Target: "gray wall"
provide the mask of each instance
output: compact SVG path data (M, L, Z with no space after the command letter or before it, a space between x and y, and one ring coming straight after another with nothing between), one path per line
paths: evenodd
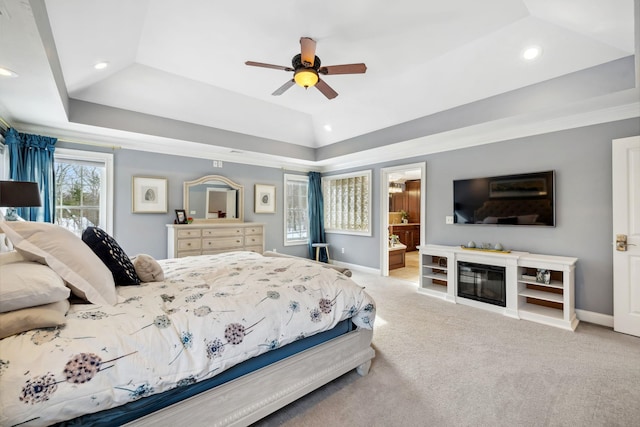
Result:
M222 175L244 186L245 221L265 223L267 232L265 245L268 250L276 249L283 253L283 176L284 172L280 169L253 166L224 162L222 168L213 168L211 160L182 157L128 150L116 150L114 157L114 236L128 255L147 253L158 259L167 258L167 224L173 223L175 216L174 210L183 208L183 182L193 180L205 175ZM141 176L164 177L168 179L168 213L164 214L131 213L132 183L132 176ZM276 185L276 214L254 214L254 187L255 183ZM287 247L289 253L298 255L306 253L306 247Z
M613 311L612 220L611 140L640 134L640 121L636 119L620 121L440 153L373 166L374 190L379 189L380 169L384 167L426 161L426 234L427 244L461 245L469 241L501 243L508 249L553 255L579 257L576 269L576 308L611 315ZM445 216L452 215L453 195L453 180L457 179L540 171L556 170L556 227L537 227L477 225L445 225ZM346 248L344 256L337 250L332 251L336 260L379 269L380 248L378 232L379 226L379 195L374 193L373 202L374 216L373 237L328 234L327 239L332 248Z
M640 120L631 119L507 141L373 165L354 170L372 169L372 236L355 236L339 234L327 234L333 260L380 269L380 196L379 192L381 168L403 164L426 162L426 229L427 243L457 245L473 240L477 242L500 242L508 249L579 258L576 271L576 308L611 315L613 311L612 268L612 243L611 143L613 139L640 134ZM157 258L166 258L166 224L174 222L174 209L182 208L182 183L204 175L217 174L225 176L245 186L245 221L266 223L266 249L306 257L307 246L283 247L283 170L224 162L224 168L213 168L210 160L181 157L119 149L115 153L114 235L128 254L147 253ZM540 171L553 169L556 173L556 228L541 227L445 225L445 216L452 214L452 180L457 179ZM131 214L131 180L133 175L167 177L169 181L169 212L165 214ZM276 185L276 214L253 214L255 183ZM354 171L350 169L330 174Z

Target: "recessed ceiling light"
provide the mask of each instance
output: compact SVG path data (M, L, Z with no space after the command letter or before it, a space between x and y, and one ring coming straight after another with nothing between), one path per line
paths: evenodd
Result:
M100 70L107 68L109 64L108 62L99 62L94 65L94 67L95 69Z
M332 128L330 124L325 124L324 127L325 131L330 132L332 131Z
M538 46L532 46L525 49L522 54L523 59L528 60L533 60L540 56L540 55L542 51L540 47Z
M0 77L18 77L18 74L15 72L7 68L1 67L0 68Z

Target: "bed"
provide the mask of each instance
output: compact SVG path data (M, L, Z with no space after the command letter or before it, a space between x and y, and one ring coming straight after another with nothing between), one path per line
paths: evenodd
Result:
M168 424L248 425L354 368L365 376L375 354L371 346L375 304L364 288L337 270L304 259L267 257L251 252L235 252L156 261L145 258L156 274L136 282L134 275L115 271L138 269L137 258L129 264L114 240L103 234L99 243L105 245L112 259L103 258L89 243L54 225L36 223L0 224L18 251L0 255L2 289L12 276L24 289L28 270L38 269L37 281L56 282L56 301L51 302L33 290L29 297L37 306L17 309L3 294L0 306L0 323L8 324L6 315L62 304L63 318L53 316L47 327L31 327L0 339L0 425L141 425Z

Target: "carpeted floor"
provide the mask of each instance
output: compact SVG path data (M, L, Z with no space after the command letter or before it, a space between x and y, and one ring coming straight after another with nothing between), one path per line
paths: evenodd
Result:
M359 377L354 371L345 375L255 424L256 426L531 426L640 426L640 338L624 335L594 324L580 323L575 333L522 320L516 320L468 306L452 304L417 293L415 284L392 278L386 278L355 271L352 278L364 286L377 303L377 315L373 341L376 357L367 376Z

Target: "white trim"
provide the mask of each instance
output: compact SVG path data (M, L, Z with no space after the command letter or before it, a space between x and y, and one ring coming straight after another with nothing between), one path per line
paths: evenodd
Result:
M578 319L582 322L586 322L596 324L607 327L613 328L613 316L585 310L579 309L574 310Z
M95 141L91 145L128 149L172 155L226 161L235 163L293 170L300 169L327 172L372 165L378 163L404 159L463 148L598 124L639 117L640 107L638 100L640 89L637 87L569 104L530 113L451 130L341 156L336 156L319 161L298 159L279 155L246 151L239 152L231 148L124 131L111 130L112 135L97 135L89 133L19 122L14 125L25 132L47 135L56 135L60 141L83 144L83 140Z
M287 181L295 181L306 182L308 187L309 178L308 175L294 174L287 174L285 173L283 177L283 223L284 227L283 232L283 244L285 247L290 246L295 246L306 245L309 243L309 239L301 240L287 240L287 224L288 210L287 203L288 199L287 188ZM307 234L309 234L309 224L307 220Z
M388 190L389 186L389 175L394 172L409 170L420 169L421 182L420 205L420 245L424 244L426 240L425 234L426 214L426 162L407 164L384 168L381 169L380 190L380 210L381 216L379 224L380 240L380 263L381 267L380 271L381 275L385 277L389 275L388 262L388 252L387 247L388 243L388 239L383 239L382 236L386 236L388 232L389 194Z
M105 163L105 185L101 193L101 199L106 202L101 204L101 210L100 215L105 219L104 231L113 236L113 204L114 182L113 153L108 153L98 152L61 148L56 148L54 152L54 157L59 156L64 159L65 158L73 160L98 160Z
M368 267L356 264L346 263L345 262L332 260L331 263L333 265L344 268L347 268L353 271L358 271L375 275L380 276L381 270L376 268Z

